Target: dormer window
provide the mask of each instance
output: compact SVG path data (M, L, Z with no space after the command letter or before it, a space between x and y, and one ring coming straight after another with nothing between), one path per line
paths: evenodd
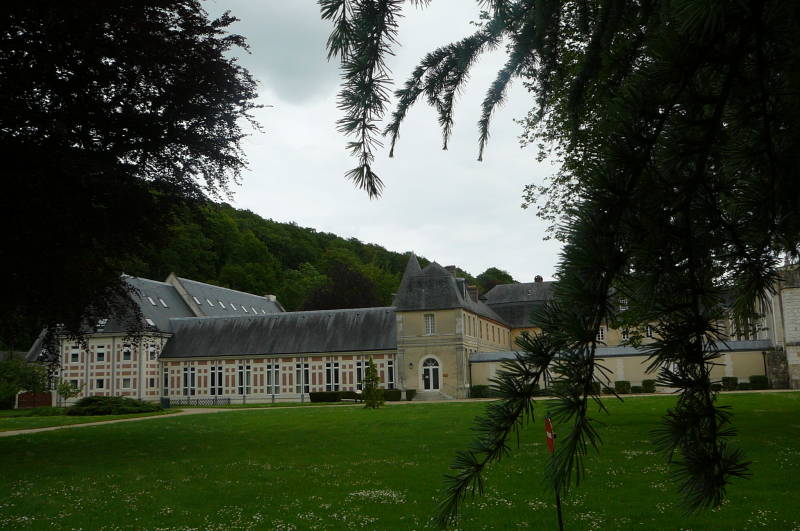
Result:
M207 298L206 300L209 306L213 307L214 305L212 301L211 300Z
M620 298L619 301L619 310L622 311L626 311L628 308L628 299L626 298Z
M146 318L145 320L148 326L154 327L156 326L154 322L151 318Z
M231 302L230 304L231 308L235 311L237 310L237 308L235 304Z
M251 311L252 310L254 314L257 314L258 313L256 309L253 307L251 307Z
M149 296L147 298L150 303L154 306L157 306L157 304L153 298Z
M223 309L226 309L226 306L224 304L221 300L218 300L218 301L219 306Z
M168 306L166 302L161 298L158 299L160 303L164 308L168 308Z
M108 319L106 318L102 319L99 319L97 324L97 328L100 329L102 329L107 325Z
M201 305L202 303L202 302L198 297L194 296L193 295L193 300L194 300L196 304Z
M242 309L245 313L249 313L247 308L243 306L242 305Z

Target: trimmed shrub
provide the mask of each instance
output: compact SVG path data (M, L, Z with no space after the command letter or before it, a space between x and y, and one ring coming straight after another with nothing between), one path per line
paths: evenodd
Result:
M402 401L402 394L401 390L397 389L385 389L383 392L383 396L385 401Z
M723 390L728 391L732 391L737 389L738 385L738 377L722 377L722 384Z
M615 381L614 388L617 394L630 394L631 390L631 385L629 381Z
M642 380L642 388L644 393L655 393L656 389L656 380L652 379Z
M711 384L711 390L715 392L718 392L722 390L722 385L718 383L713 383L715 384Z
M361 399L361 395L355 391L349 390L351 391L339 391L340 399L341 400L345 399L354 400L359 400Z
M631 386L631 393L638 394L643 393L643 387L641 386Z
M74 405L66 409L66 414L74 416L105 415L117 415L148 412L161 411L162 407L157 404L146 402L125 397L113 397L89 396L80 400Z
M310 402L337 402L341 401L342 397L342 392L336 391L325 391L323 392L313 392L309 393Z
M615 390L609 387L605 387L605 385L602 389L602 393L605 394L614 394L615 392Z
M489 394L489 385L474 385L470 387L470 398L488 398Z
M751 384L752 389L757 390L769 389L769 382L767 376L763 375L751 375L749 378L750 386Z
M602 394L601 393L601 386L600 382L594 381L591 384L592 393L596 395Z
M752 385L748 382L743 382L738 384L737 389L738 390L751 390L753 389Z
M566 381L560 380L558 381L553 381L551 385L551 390L553 394L558 395L565 395L569 394L570 388L570 384Z
M416 389L407 389L405 392L406 400L408 401L412 401L416 394Z

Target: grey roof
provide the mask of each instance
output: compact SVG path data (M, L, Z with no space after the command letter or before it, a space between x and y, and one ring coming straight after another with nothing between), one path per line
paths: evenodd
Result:
M518 302L499 304L489 304L490 308L503 318L511 327L518 328L530 327L534 325L531 318L532 313L543 305L545 301L529 301L525 302Z
M741 341L729 341L719 344L720 352L734 352L767 350L771 348L769 340L745 340ZM648 355L646 348L639 349L629 346L614 346L612 347L597 347L597 358L622 357ZM469 359L471 363L492 362L511 360L515 359L515 351L497 351L495 352L476 352L471 354Z
M415 256L411 255L394 301L394 304L398 311L428 310L462 308L501 323L505 322L500 316L482 301L473 301L466 291L466 286L462 279L457 279L445 269L437 263L433 262L423 269L420 268Z
M542 282L519 283L513 284L503 284L495 286L486 293L487 303L491 306L498 304L528 302L543 302L552 298L552 293L556 283L555 281L544 281Z
M135 300L138 304L145 319L149 319L154 323L157 330L164 332L170 332L170 319L180 317L190 317L194 314L178 293L174 286L167 283L137 277L126 276L122 278L136 290ZM103 329L104 332L124 332L129 330L130 326L124 322L124 319L111 319Z
M258 355L382 350L396 349L396 324L395 307L379 307L374 308L277 313L261 316L179 318L171 320L171 329L175 334L167 343L160 357L169 358L242 356Z
M253 309L261 315L285 311L277 302L269 300L265 297L183 278L176 277L180 283L185 289L190 297L196 297L201 302L193 301L204 316L253 315Z

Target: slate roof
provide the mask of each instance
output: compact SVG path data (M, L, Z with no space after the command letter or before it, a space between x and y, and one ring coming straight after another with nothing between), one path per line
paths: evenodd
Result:
M463 308L482 316L502 323L506 323L494 310L481 301L473 301L466 291L465 283L461 279L457 279L435 261L422 270L415 256L411 255L396 295L394 299L394 306L400 311L429 310Z
M262 315L284 311L283 307L275 301L271 301L265 297L179 277L175 277L192 298L196 296L197 300L192 300L200 311L202 316L252 315L254 312Z
M534 326L530 318L533 311L542 306L544 302L552 298L552 293L556 283L552 281L536 282L498 285L494 287L485 294L487 305L499 315L512 327L518 328Z
M396 319L394 306L373 308L278 313L258 316L181 318L171 319L171 329L175 335L167 342L161 356L163 358L213 357L356 351L389 350L396 349Z
M137 291L139 295L134 295L135 299L139 306L145 319L149 319L155 324L155 328L162 332L170 332L170 319L180 317L190 317L195 315L178 293L174 286L167 283L136 277L126 276L122 278ZM103 329L104 332L127 332L130 328L123 320L111 319Z
M721 352L763 351L770 348L770 340L743 340L741 341L729 341L719 344ZM612 347L597 347L597 358L624 357L642 355L647 355L646 349L639 349L629 346L614 346ZM469 361L473 363L506 361L515 359L515 351L498 351L494 352L475 352L470 355Z

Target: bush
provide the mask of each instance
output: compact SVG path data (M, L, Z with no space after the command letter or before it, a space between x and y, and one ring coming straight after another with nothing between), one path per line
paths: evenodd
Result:
M631 386L631 393L638 394L643 393L643 387L641 386Z
M383 391L384 401L402 401L402 392L398 389L386 389Z
M568 395L570 392L570 383L563 380L553 381L551 385L551 392L558 396Z
M324 402L337 402L341 401L342 397L342 392L336 391L325 391L323 392L313 392L309 393L310 401L315 403Z
M74 405L66 409L66 414L74 416L103 415L116 415L159 411L163 410L160 405L124 397L113 397L89 396L80 400Z
M722 390L722 385L718 383L713 383L715 384L711 384L711 390L715 392L718 392Z
M722 377L722 384L723 390L728 391L732 391L737 389L738 383L738 377Z
M655 393L656 389L656 380L652 379L642 380L642 388L644 393Z
M489 385L474 385L470 387L470 398L488 398L489 394Z
M738 390L752 390L753 386L748 382L743 382L738 384L737 389Z
M605 387L605 385L602 389L602 393L605 394L614 394L615 392L615 390L609 387Z
M599 395L600 394L602 390L600 382L594 381L591 384L592 393L595 395Z
M631 390L631 385L629 381L615 381L614 388L617 394L630 394Z
M412 401L415 396L417 391L414 389L407 389L405 392L406 400L408 401Z
M769 382L767 376L763 375L751 375L749 378L750 386L751 384L752 389L757 390L769 389Z
M340 400L348 399L349 400L359 400L362 398L360 393L350 390L352 391L339 391Z

